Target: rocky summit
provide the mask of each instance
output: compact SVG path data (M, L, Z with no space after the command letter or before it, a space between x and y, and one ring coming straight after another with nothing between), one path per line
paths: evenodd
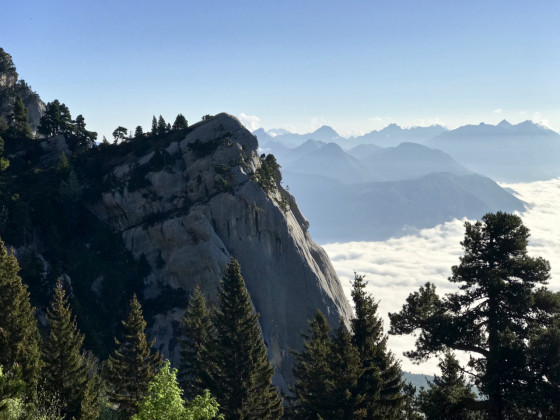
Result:
M193 128L183 139L170 142L163 150L153 151L134 160L115 166L106 176L116 187L101 193L98 200L89 205L90 211L122 236L125 246L137 259L145 257L151 269L144 281L144 299L154 299L178 290L192 291L198 283L212 303L215 297L222 271L232 256L240 262L243 275L255 309L259 314L264 338L272 363L276 369L275 383L285 388L286 381L291 383L292 349L300 349L307 322L317 309L322 309L334 324L339 317L349 319L351 312L336 274L325 252L313 242L307 231L308 223L300 212L294 199L280 184L280 172L275 167L271 187L266 188L266 180L258 175L266 160L257 154L258 140L229 114L220 114ZM177 343L184 307L180 306L154 316L150 330L163 354L177 363L179 356Z

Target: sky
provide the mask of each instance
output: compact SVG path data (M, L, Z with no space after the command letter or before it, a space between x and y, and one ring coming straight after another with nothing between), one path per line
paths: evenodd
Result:
M323 125L330 125L343 135L359 135L395 122L406 127L438 123L453 128L464 124L497 123L504 118L514 123L530 119L560 130L560 32L557 21L560 11L560 1L478 1L312 1L150 1L21 0L4 2L0 16L0 46L12 55L21 78L25 79L45 102L58 99L69 107L73 116L84 114L88 128L108 137L117 126L149 128L153 114L172 122L180 112L193 124L203 115L227 112L240 118L250 128L286 128L296 132L309 132Z
M451 267L458 264L463 251L459 242L464 239L464 220L455 220L435 227L423 230L416 235L375 242L367 242L335 243L323 245L340 279L348 299L350 300L350 283L354 276L354 272L365 275L368 282L367 290L379 303L378 312L385 321L385 332L389 329L388 313L399 312L409 294L428 282L434 283L441 294L457 291L456 286L447 280L451 273ZM560 292L560 231L550 228L557 226L560 219L560 178L530 183L508 184L499 184L513 189L519 198L527 203L527 209L520 214L524 223L531 231L528 249L529 256L546 258L551 264L551 277L547 288ZM413 348L414 338L410 336L389 336L389 346L400 359L404 370L416 373L429 374L438 373L436 358L419 365L412 364L402 353Z

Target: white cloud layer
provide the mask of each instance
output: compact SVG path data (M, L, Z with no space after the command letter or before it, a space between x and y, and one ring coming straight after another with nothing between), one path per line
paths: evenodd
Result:
M440 293L444 293L457 290L448 280L451 266L459 263L459 257L462 253L460 243L464 235L464 221L455 220L448 223L420 231L417 235L379 242L357 242L328 244L323 246L330 258L339 276L348 299L350 300L350 284L355 272L365 275L369 283L367 289L379 303L379 312L384 318L386 331L389 326L387 313L399 311L409 294L429 281L436 285ZM531 230L530 246L528 250L530 256L541 256L549 260L552 268L549 289L560 291L560 178L542 182L501 185L514 189L522 200L528 203L528 209L521 214L525 225ZM402 361L402 366L405 370L417 373L432 374L437 371L437 359L420 365L414 365L401 353L405 350L412 348L414 340L411 336L390 336L388 345Z
M239 119L244 126L250 131L252 132L261 127L260 118L256 116L250 115L248 115L244 113L240 113L239 115Z

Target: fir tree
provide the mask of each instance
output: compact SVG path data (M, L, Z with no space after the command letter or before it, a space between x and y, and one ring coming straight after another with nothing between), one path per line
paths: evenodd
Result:
M158 134L157 130L158 126L157 124L157 120L155 116L155 114L152 119L151 130L151 134L152 136L156 136Z
M96 373L91 376L87 380L82 401L81 402L81 411L80 420L97 420L101 414L102 410L104 387L103 381L99 375Z
M34 310L31 306L27 289L18 274L19 266L13 252L8 252L2 240L0 240L0 364L7 368L16 364L20 365L22 369L22 379L32 388L37 384L41 365L39 346L40 339L34 314Z
M293 389L295 406L294 411L294 418L303 419L328 418L331 408L328 398L334 387L332 377L330 359L330 326L327 319L318 309L314 318L309 324L309 334L304 336L305 340L302 351L294 353L296 359L293 370L296 381Z
M327 418L346 419L350 420L367 418L367 412L362 403L365 396L359 393L358 383L363 373L359 352L352 342L352 337L341 318L340 323L335 335L332 339L330 349L330 371L332 375L332 381L334 385L331 395L326 396L333 406L332 415Z
M362 276L356 274L351 294L353 299L356 317L351 320L353 342L359 351L363 372L358 384L358 393L365 396L362 407L368 413L368 417L373 416L380 418L388 418L395 417L399 411L403 400L402 389L403 385L402 378L402 372L398 363L386 346L387 338L383 333L382 319L377 314L378 304L366 293L365 288L367 284Z
M142 138L144 135L143 131L142 126L140 126L140 125L136 127L134 134L134 138Z
M272 383L273 369L268 360L267 350L261 336L261 331L258 321L258 315L254 313L242 276L239 264L233 257L224 272L218 293L218 307L213 316L213 324L217 332L209 347L208 370L210 378L210 391L217 399L227 419L277 419L282 416L283 410L277 389Z
M17 97L16 102L15 100L12 116L12 136L16 138L26 137L30 139L32 135L28 120L28 111L20 97Z
M205 298L203 296L198 285L196 285L184 315L184 321L183 332L180 342L181 365L179 371L179 378L181 386L185 393L185 397L189 400L202 393L203 389L204 373L203 347L207 346L212 332L212 325L210 312L207 307Z
M123 414L125 418L129 418L138 412L138 405L144 398L148 389L148 385L155 375L162 362L162 358L160 354L152 349L155 339L148 344L145 333L146 323L143 317L140 303L134 294L130 304L130 310L127 321L121 321L124 329L123 339L115 341L117 347L107 362L107 378L112 387L108 394L110 401L118 405L118 411Z
M158 120L157 127L157 135L159 135L160 136L165 134L167 130L167 126L165 121L163 117L160 115Z
M76 321L73 315L60 278L55 287L53 298L47 312L47 318L49 325L49 334L45 342L43 353L43 357L45 364L43 374L45 388L52 392L57 392L63 409L68 418L76 417L80 411L80 407L85 388L87 370L85 360L81 352L84 336L79 332Z
M420 410L425 416L426 420L437 420L441 419L458 420L473 420L482 418L482 413L473 412L469 412L465 405L465 401L473 400L476 397L470 386L465 380L464 374L461 372L459 363L452 353L448 352L444 356L438 365L441 371L441 376L435 376L433 382L428 382L429 386L427 390L421 389L418 398L418 405Z

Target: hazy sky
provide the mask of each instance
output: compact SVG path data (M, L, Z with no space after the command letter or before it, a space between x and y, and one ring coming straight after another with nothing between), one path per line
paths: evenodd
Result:
M464 237L464 221L456 220L430 229L424 229L417 235L375 242L359 242L323 245L329 256L339 276L348 298L350 299L350 284L355 272L365 275L369 282L367 290L379 301L379 312L384 318L387 331L389 327L387 313L399 311L409 294L429 281L436 285L440 293L454 292L458 287L446 280L451 274L451 266L458 264L463 251L459 243ZM560 291L560 231L550 228L557 226L560 219L560 177L554 180L520 184L500 184L514 189L522 200L529 204L528 209L521 214L524 223L531 231L529 255L533 257L541 256L551 262L551 277L548 287L555 291ZM403 350L412 348L414 340L411 336L390 336L389 345L401 359L405 370L417 373L432 374L437 371L437 360L432 360L426 364L414 365L402 355Z
M153 114L172 120L181 112L193 123L206 113L228 112L241 118L251 129L285 127L302 133L328 123L344 135L367 132L395 122L405 126L441 123L453 127L467 123L536 120L560 129L560 30L558 26L559 1L378 1L184 1L105 1L20 0L3 2L0 17L0 46L12 55L21 76L47 101L58 99L68 105L73 115L84 114L88 127L108 136L120 124L132 130L137 124L149 128Z

